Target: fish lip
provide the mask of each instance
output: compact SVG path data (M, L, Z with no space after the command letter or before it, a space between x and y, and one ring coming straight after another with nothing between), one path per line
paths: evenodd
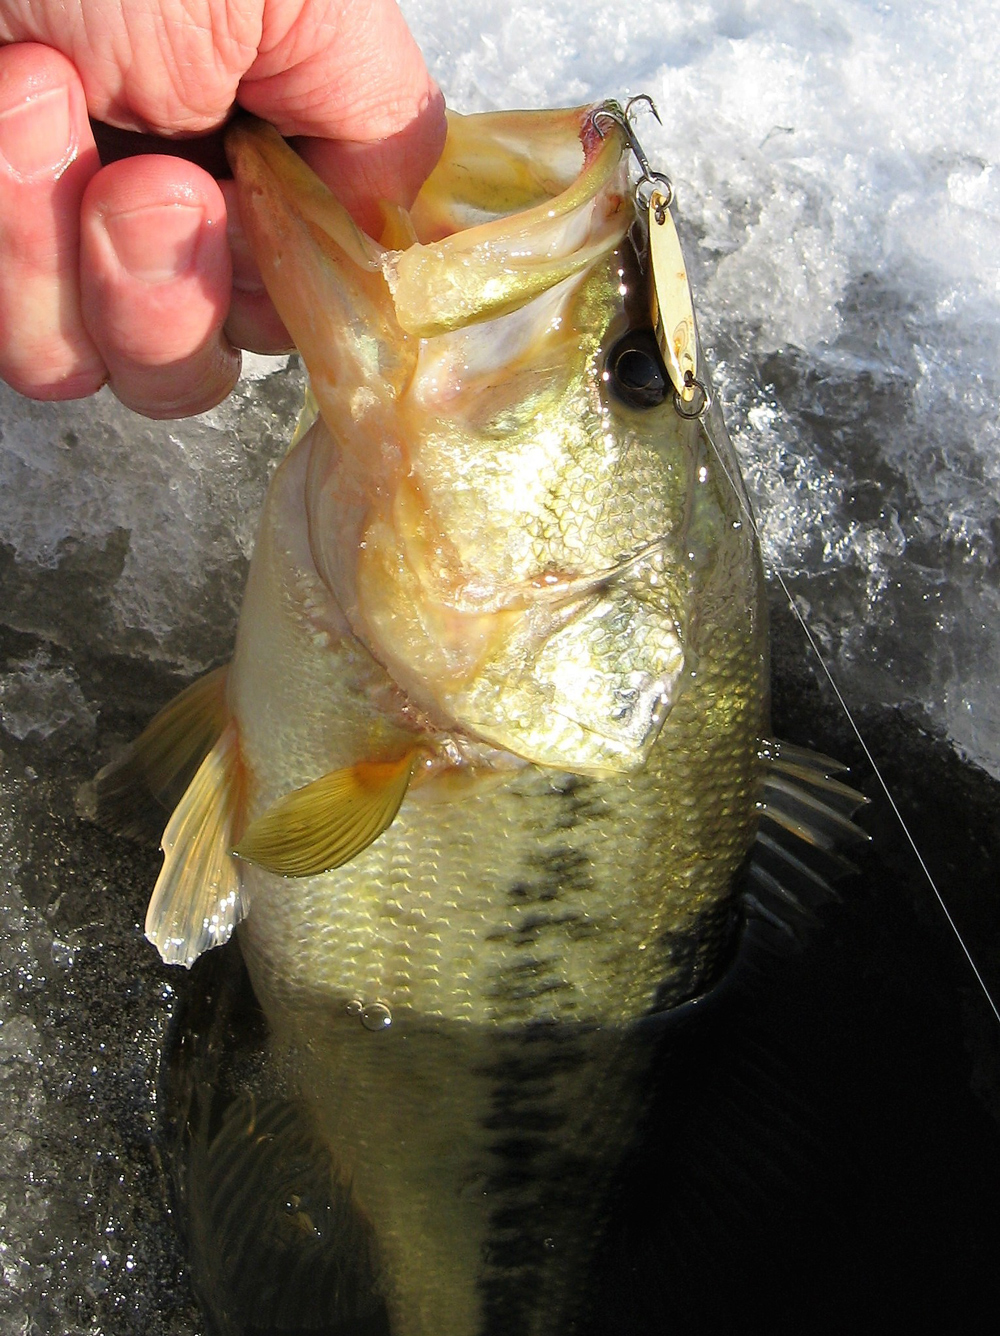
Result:
M293 201L300 216L322 228L329 228L350 260L362 268L373 271L379 267L382 248L356 224L336 197L272 125L248 113L240 113L227 128L224 141L228 163L239 188L248 188L256 194L263 193L265 178L279 189L286 203Z
M471 226L458 226L445 237L383 254L382 267L395 304L397 318L403 331L425 338L508 313L573 275L583 272L621 242L634 214L627 200L625 141L620 130L600 138L593 125L593 108L589 106L555 114L573 135L582 160L578 172L557 191L518 211L506 212ZM447 172L450 167L447 144L438 172ZM434 192L434 172L424 189ZM419 195L414 209L419 214L421 200ZM482 118L492 124L496 117Z
M401 334L428 337L513 310L565 278L585 270L619 243L633 215L627 201L625 138L617 129L600 138L593 124L593 106L546 113L515 113L462 117L450 112L450 127L461 125L463 135L499 160L498 177L506 161L518 164L517 136L502 129L509 117L517 126L525 116L531 126L547 118L564 138L563 150L574 144L579 164L572 178L556 175L542 183L549 191L524 208L508 212L499 186L492 217L470 226L463 225L456 212L448 219L449 233L434 240L419 239L402 250L385 249L359 228L333 194L270 125L246 114L231 122L224 141L236 184L244 226L267 288L281 315L289 297L282 293L281 263L270 253L276 245L331 252L361 272L383 274ZM413 206L415 219L427 210L420 199L440 188L435 183L462 164L449 159L449 144ZM307 325L306 317L285 324ZM521 155L529 162L532 154L524 147Z
M269 296L307 366L322 413L333 425L353 417L349 393L369 397L373 420L388 412L409 381L415 360L415 344L400 330L380 266L383 249L357 226L343 205L273 127L249 115L233 121L226 135L226 148L232 168L243 229Z

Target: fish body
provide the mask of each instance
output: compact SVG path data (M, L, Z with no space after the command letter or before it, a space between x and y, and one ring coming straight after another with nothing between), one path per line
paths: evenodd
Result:
M166 959L187 963L241 920L239 941L278 1051L290 1056L301 1096L330 1154L333 1176L372 1229L392 1336L471 1336L489 1331L555 1333L572 1320L574 1295L597 1236L603 1193L642 1113L647 1054L641 1020L699 994L713 981L733 935L735 883L755 837L764 787L768 700L767 634L760 560L735 459L717 407L693 418L679 412L653 341L648 240L628 184L626 138L584 109L451 118L445 154L410 213L387 209L383 245L365 236L274 132L252 121L231 131L229 146L244 224L270 292L308 367L316 407L269 487L231 665L159 728L160 772L194 773L164 835L165 861L146 928Z
M759 554L733 481L739 473L717 412L706 424L679 416L669 396L651 407L624 403L609 380L609 354L648 320L648 276L628 234L635 221L620 136L597 139L588 111L453 119L456 162L447 149L415 220L439 231L449 179L492 162L547 173L544 202L508 215L510 185L479 178L476 206L499 217L381 259L381 274L353 261L320 229L278 174L301 170L283 145L261 128L238 133L231 151L245 219L268 283L307 361L321 414L278 471L268 495L229 676L227 702L238 724L249 823L324 774L413 757L408 795L382 836L322 880L273 881L252 864L242 870L249 891L248 944L266 939L274 992L303 985L450 1020L497 1024L542 1020L622 1022L698 992L715 935L694 924L717 915L755 833L767 696L766 625ZM529 999L500 1001L499 981L523 952L508 940L524 926L514 886L571 897L552 987ZM487 291L504 253L518 255L521 266L498 295ZM316 891L325 907L297 922L281 908ZM438 944L422 964L411 956L416 933ZM329 940L313 950L310 923L328 922ZM316 329L324 285L336 291L323 308L327 328ZM413 285L427 307L402 310ZM538 138L559 146L535 164Z

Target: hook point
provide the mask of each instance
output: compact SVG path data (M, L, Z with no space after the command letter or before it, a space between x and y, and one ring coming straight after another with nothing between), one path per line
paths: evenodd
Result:
M651 95L647 93L640 93L629 98L625 106L625 112L626 116L630 116L633 106L637 103L645 103L659 124L663 124L656 104Z

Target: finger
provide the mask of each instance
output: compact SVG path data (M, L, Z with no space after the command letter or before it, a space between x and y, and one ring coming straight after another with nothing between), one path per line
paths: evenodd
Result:
M233 181L225 178L229 171L224 149L222 130L204 138L185 140L169 140L91 122L102 163L107 164L143 154L164 153L194 163L217 179L225 201L227 213L227 231L232 263L232 298L224 330L227 338L236 347L267 354L289 351L293 345L266 292L240 223L237 195Z
M226 233L226 205L218 184L197 166L175 158L156 155L121 160L101 170L89 184L82 205L81 248L83 312L90 335L103 357L114 393L130 407L150 417L181 417L203 411L222 400L238 378L240 358L222 333L231 291L231 269Z
M228 235L232 264L232 297L225 329L226 336L234 346L258 353L271 354L290 351L293 344L267 293L240 222L236 187L232 180L220 182L228 211Z
M444 142L437 130L437 115L443 108L443 101L432 101L426 105L404 129L390 137L374 143L365 143L301 137L295 141L296 149L324 181L328 183L361 227L377 239L384 223L378 205L379 200L388 200L408 208L439 157Z
M442 150L446 130L443 100L394 0L345 0L337 5L307 0L302 4L266 6L258 56L239 84L238 100L246 109L274 123L283 135L345 141L338 150L329 146L313 161L345 201L388 199L408 206Z
M67 399L92 394L105 380L105 365L86 329L81 310L79 287L80 205L86 186L99 167L81 82L69 60L48 47L26 43L0 48L0 375L23 394L42 399Z

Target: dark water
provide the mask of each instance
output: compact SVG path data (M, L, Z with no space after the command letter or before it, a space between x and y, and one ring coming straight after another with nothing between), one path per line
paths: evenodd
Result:
M640 1331L873 1330L919 1323L933 1330L979 1330L1000 1299L1000 1127L1000 1028L979 991L844 721L802 670L799 635L779 611L775 629L775 732L846 759L873 802L862 819L875 838L861 876L843 887L842 900L822 911L823 925L802 951L769 957L748 950L728 985L694 1009L665 1050L657 1103L608 1231L608 1246L595 1294L594 1334ZM1000 788L897 714L872 710L860 725L995 996L1000 985Z
M799 633L781 612L775 613L775 733L840 757L873 800L862 820L875 837L861 874L819 911L821 921L799 949L774 953L751 933L730 977L709 997L662 1023L652 1104L640 1143L630 1152L590 1279L581 1334L876 1329L918 1321L939 1330L975 1331L998 1308L1000 1273L1000 1032L844 720L804 663ZM24 1139L20 1160L5 1161L6 1234L28 1266L7 1284L0 1330L189 1336L210 1329L197 1313L169 1165L172 1150L161 1053L175 1063L180 1026L170 1024L181 1002L188 1018L199 1003L200 975L165 969L142 942L138 929L157 857L95 831L68 811L67 797L94 761L83 748L54 754L31 742L4 741L8 774L14 778L22 824L18 874L29 909L39 916L33 973L5 948L5 976L18 1011L35 1026L40 1054L8 1130ZM995 995L1000 995L1000 786L922 731L920 719L872 708L860 718L862 728ZM113 663L93 670L116 676L120 732L170 694L171 683L121 676ZM44 957L43 929L77 945L71 969ZM4 1052L5 1089L19 1093L20 1070ZM23 659L31 646L12 636L6 652ZM95 698L107 692L96 679L85 684Z

